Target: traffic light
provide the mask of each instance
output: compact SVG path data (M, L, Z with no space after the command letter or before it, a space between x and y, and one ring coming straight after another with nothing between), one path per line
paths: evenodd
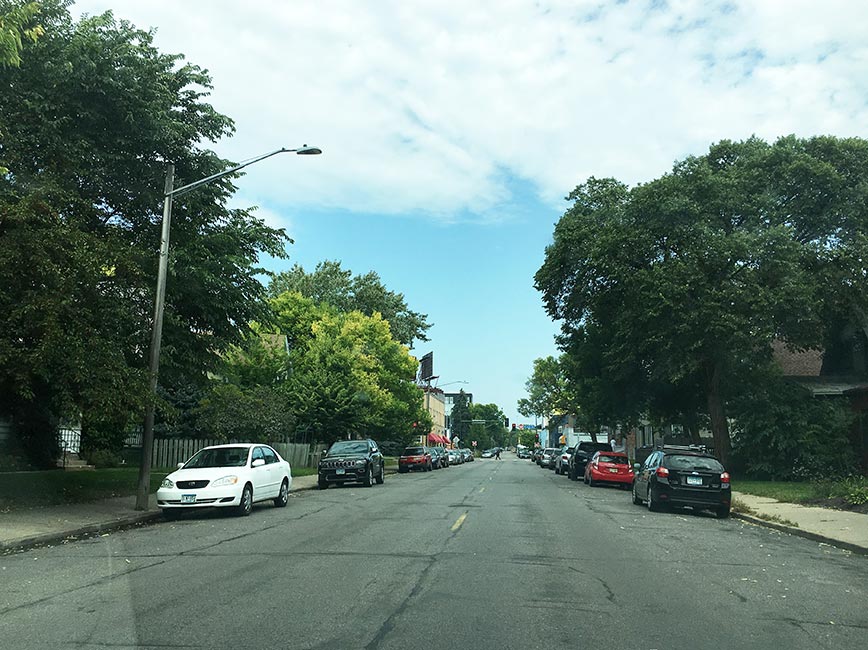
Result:
M509 429L509 418L505 418L505 428Z
M516 425L514 422L512 425L512 431L515 431L516 429Z

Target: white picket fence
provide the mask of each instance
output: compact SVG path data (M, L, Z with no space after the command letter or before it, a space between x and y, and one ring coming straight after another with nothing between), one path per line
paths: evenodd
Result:
M159 438L154 440L152 464L153 467L175 467L178 463L185 462L198 450L211 445L225 444L225 441L210 439ZM314 467L318 461L320 454L328 447L324 445L298 444L285 443L274 443L270 445L289 463L291 467Z

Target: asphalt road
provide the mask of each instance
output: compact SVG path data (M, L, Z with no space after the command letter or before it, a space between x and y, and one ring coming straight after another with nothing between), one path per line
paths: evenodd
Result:
M260 505L249 519L207 514L59 546L0 556L0 648L265 648L378 649L685 648L865 649L868 645L868 558L737 521L684 513L652 513L631 503L628 491L583 486L506 453L503 461L487 460L430 473L388 476L383 486L334 488L295 494L285 510Z

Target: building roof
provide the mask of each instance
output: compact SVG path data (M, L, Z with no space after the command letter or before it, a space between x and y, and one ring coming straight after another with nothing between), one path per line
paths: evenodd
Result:
M773 357L786 377L819 377L822 369L823 357L822 351L813 349L802 351L795 351L788 349L783 341L777 340L772 341Z

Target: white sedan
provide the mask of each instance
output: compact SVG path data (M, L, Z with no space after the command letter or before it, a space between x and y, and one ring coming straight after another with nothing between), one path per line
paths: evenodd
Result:
M230 507L237 515L249 515L255 502L273 500L275 507L286 507L292 482L291 466L269 445L244 443L213 446L202 448L185 463L179 465L179 469L166 477L157 492L157 504L167 518L185 510L208 507Z

